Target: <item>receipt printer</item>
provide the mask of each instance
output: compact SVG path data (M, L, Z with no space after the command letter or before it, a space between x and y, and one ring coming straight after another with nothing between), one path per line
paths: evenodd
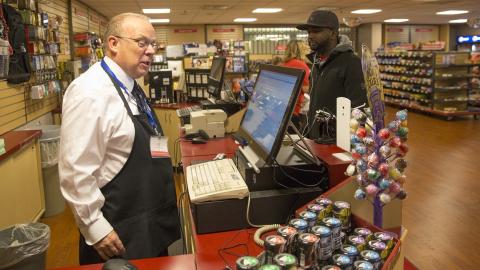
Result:
M205 110L195 111L191 112L190 117L190 124L184 125L186 134L197 133L201 129L205 131L209 136L211 138L220 137L224 137L225 131L225 121L227 118L227 114L223 110L219 109L213 109L209 110Z

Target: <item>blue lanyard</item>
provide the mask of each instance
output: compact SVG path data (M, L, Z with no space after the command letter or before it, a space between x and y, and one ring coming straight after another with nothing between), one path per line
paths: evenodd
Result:
M147 103L147 102L143 96L140 96L138 100L134 98L139 104L137 104L139 108L140 109L147 114L148 121L151 126L155 131L157 135L159 134L157 126L150 107ZM119 80L103 59L102 58L101 64L102 68L111 76L118 85L119 87L123 89L125 93L129 96L131 95L128 90L126 86Z

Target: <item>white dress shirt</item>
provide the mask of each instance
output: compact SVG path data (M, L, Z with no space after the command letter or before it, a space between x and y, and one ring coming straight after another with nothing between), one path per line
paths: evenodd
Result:
M71 207L79 229L86 240L87 244L92 245L100 240L113 230L112 226L103 216L101 209L104 205L105 199L100 190L116 176L125 164L132 149L135 133L135 129L122 100L109 77L98 62L71 83L68 88L63 99L59 162L59 171L61 192ZM134 82L111 58L105 57L105 61L116 76L128 89L131 94ZM138 108L130 93L129 96L121 89L131 109L133 114L138 114Z

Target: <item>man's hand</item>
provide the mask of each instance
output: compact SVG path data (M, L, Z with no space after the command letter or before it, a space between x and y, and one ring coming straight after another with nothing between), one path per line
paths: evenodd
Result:
M123 245L123 244L115 231L111 231L110 233L106 235L103 239L93 245L95 249L99 254L102 259L106 261L111 258L115 256L119 256L125 253L126 251Z

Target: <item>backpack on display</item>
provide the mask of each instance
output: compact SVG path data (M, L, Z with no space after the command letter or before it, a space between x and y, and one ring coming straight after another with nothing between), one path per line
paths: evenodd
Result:
M12 50L8 41L8 26L6 22L5 17L3 14L2 4L0 4L0 79L6 79L8 74L9 62L9 54L10 56Z
M8 39L13 51L12 55L10 55L9 64L9 70L7 80L8 83L17 84L25 82L30 79L30 67L28 61L28 56L26 48L26 37L25 28L20 13L14 8L8 5L3 4L3 13L6 19L7 24L9 29L8 35Z

